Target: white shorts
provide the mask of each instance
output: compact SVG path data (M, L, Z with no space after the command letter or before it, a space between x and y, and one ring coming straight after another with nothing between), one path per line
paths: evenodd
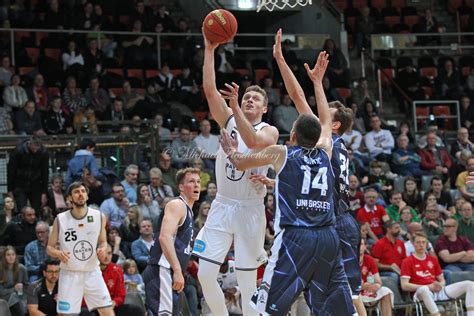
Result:
M243 270L256 270L267 258L264 246L266 223L263 199L249 200L244 200L240 201L227 198L218 195L212 203L205 225L199 232L194 243L193 254L202 259L220 265L222 264L233 242L234 242L235 260L236 269Z
M80 314L83 296L89 310L89 311L101 308L112 306L112 301L108 290L99 267L97 267L96 270L88 272L76 271L60 270L58 290L57 312L61 314Z

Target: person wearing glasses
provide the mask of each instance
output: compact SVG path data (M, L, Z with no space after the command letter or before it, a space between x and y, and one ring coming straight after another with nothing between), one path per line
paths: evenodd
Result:
M27 244L25 248L25 256L24 254L25 267L27 268L28 274L29 282L35 281L41 278L41 265L48 259L47 252L47 245L49 234L49 225L45 222L41 221L36 224L35 231L37 239Z
M112 186L112 196L101 203L100 209L106 216L110 226L120 227L124 222L130 202L129 201L125 194L125 189L122 183L114 183Z
M358 210L356 214L356 218L359 223L368 223L370 227L369 235L372 239L377 240L385 235L383 233L382 225L390 219L386 211L383 206L376 204L378 196L378 192L372 188L367 188L364 193L365 205Z
M49 259L44 262L42 272L43 278L37 280L29 285L27 293L27 307L30 316L41 316L45 315L52 316L56 316L57 314L56 308L57 302L56 300L58 291L58 283L60 268L60 261L58 260Z

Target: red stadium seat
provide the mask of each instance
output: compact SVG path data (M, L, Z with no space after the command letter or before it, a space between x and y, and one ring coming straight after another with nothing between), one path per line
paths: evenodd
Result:
M21 41L21 40L30 38L31 34L31 32L19 31L17 31L14 33L15 41Z
M19 67L18 70L19 70L19 74L21 75L25 75L33 71L34 69L34 67Z
M109 88L109 92L113 94L116 97L120 97L123 93L123 89L121 88Z
M60 49L52 48L45 48L44 51L45 56L50 58L58 62L62 59L60 57L61 55L61 51Z
M60 89L57 87L49 87L48 90L48 94L51 96L60 96L61 94Z
M144 78L144 74L142 69L127 69L127 77L130 78L137 78L143 80Z
M432 111L436 118L441 117L440 119L443 120L442 116L450 116L451 114L450 107L446 105L439 105L437 106L433 106L433 107ZM452 119L450 118L445 118L444 121L444 125L446 129L451 129L453 125L452 123Z
M359 10L366 6L367 6L367 0L354 0L352 1L354 9L359 9Z
M400 16L387 16L385 17L384 18L384 24L391 29L397 24L399 24L401 19L400 20Z
M106 73L113 73L122 77L124 77L124 70L120 68L110 68L105 70Z
M466 77L470 75L471 69L471 67L470 66L466 66L462 68L462 76Z
M250 76L250 74L251 74L249 69L245 68L240 68L233 70L241 76Z
M380 69L381 73L381 75L380 76L382 85L386 86L391 85L391 80L389 79L393 79L395 75L395 73L394 69L390 68L383 68L385 69Z
M33 65L36 65L40 54L40 49L38 48L32 47L28 47L30 48L26 48L26 51L28 56L31 60Z
M452 14L456 13L457 10L462 6L463 2L463 0L448 0L448 12Z
M429 109L428 107L418 106L415 111L416 115L416 123L419 127L419 129L423 128L427 119L429 115Z
M393 7L399 11L400 12L402 8L404 8L406 5L405 0L392 0L391 3L392 3L392 7Z
M435 67L422 67L424 68L420 68L420 75L423 77L432 78L436 78L438 75L438 69Z
M351 90L347 88L336 88L336 89L341 96L344 100L348 98L350 95L351 97Z
M386 0L372 0L371 3L371 7L377 9L379 11L380 11L387 6L387 4Z
M153 78L158 76L159 72L158 70L152 69L150 70L146 70L145 72L145 76L148 80L148 78Z
M255 82L258 84L266 77L270 75L270 70L268 69L256 69L254 70L255 76Z
M405 24L407 24L410 28L411 31L415 25L419 23L420 17L417 15L412 15L410 16L405 16L404 18Z
M173 75L175 78L181 75L182 73L182 69L171 69L170 71Z

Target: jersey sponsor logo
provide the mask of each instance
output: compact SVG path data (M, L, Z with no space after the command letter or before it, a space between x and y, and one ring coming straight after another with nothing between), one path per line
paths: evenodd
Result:
M227 179L231 180L232 181L238 181L242 179L245 173L245 171L238 170L230 161L227 157L225 165L225 171Z
M93 216L87 216L87 222L90 223L94 222L94 220Z
M206 247L206 243L204 241L197 239L194 244L193 252L201 253L205 251Z
M434 265L432 261L428 261L428 263L427 264L430 269L431 269L435 266Z
M81 240L74 245L73 252L75 258L81 261L85 261L89 259L92 255L94 250L93 246L87 241L85 240Z
M58 307L59 311L69 311L70 307L70 303L66 301L59 301L58 303Z

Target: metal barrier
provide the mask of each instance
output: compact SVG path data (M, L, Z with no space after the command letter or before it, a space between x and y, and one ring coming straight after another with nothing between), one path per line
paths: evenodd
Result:
M434 100L432 101L414 101L412 105L414 128L414 132L416 133L430 121L434 121L439 128L443 130L456 131L460 128L461 124L460 119L460 110L458 101L448 100Z

